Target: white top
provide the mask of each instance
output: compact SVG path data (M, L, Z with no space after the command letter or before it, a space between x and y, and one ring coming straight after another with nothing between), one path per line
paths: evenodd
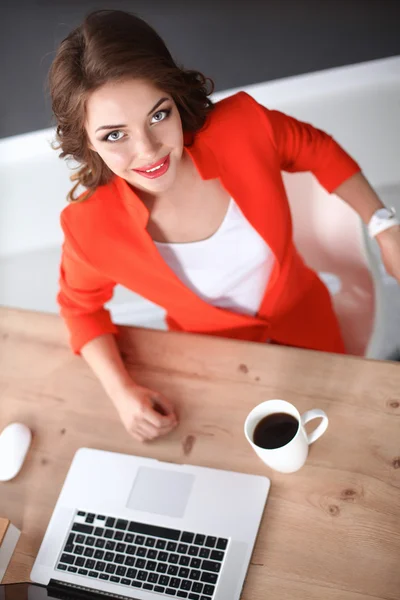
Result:
M224 219L218 230L210 237L201 241L186 243L155 243L162 257L182 282L204 300L214 306L253 316L258 312L274 263L275 257L267 244L245 217L235 201L231 199Z

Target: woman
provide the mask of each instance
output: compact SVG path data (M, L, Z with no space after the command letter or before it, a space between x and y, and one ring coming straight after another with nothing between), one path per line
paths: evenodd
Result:
M276 111L267 110L243 92L213 105L208 96L207 81L200 73L179 68L154 30L135 16L119 11L98 11L88 16L61 44L50 70L50 86L61 157L72 157L82 165L73 178L77 182L70 195L71 204L62 212L61 221L65 237L58 300L70 334L73 351L82 355L98 377L130 434L143 441L168 433L178 423L172 403L159 394L135 384L125 368L115 340L116 329L104 307L118 282L167 309L168 328L262 342L272 342L335 352L345 351L328 292L314 272L305 266L293 245L290 213L280 171L311 171L328 191L334 191L358 211L366 224L382 204L359 170L357 163L327 134ZM400 228L393 225L377 236L388 270L399 278ZM86 189L79 197L74 196L80 184Z

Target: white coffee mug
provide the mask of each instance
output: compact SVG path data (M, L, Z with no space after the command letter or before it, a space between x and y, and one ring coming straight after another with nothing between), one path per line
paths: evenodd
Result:
M295 406L286 401L278 399L272 399L264 402L258 405L250 412L245 421L244 430L246 438L257 454L265 464L274 469L283 473L290 473L299 470L304 464L307 458L310 445L323 435L328 426L328 418L325 412L319 409L313 409L306 412L301 416ZM294 437L285 445L278 448L270 449L263 448L255 444L253 440L254 432L257 425L263 418L274 413L286 413L295 417L298 422L298 428ZM320 417L322 421L311 434L307 434L304 427L307 422Z

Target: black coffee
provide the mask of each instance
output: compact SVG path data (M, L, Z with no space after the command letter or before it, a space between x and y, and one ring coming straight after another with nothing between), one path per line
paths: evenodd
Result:
M290 414L284 413L274 413L263 418L257 425L253 434L253 442L258 446L265 449L274 449L282 447L291 441L296 434L299 426L298 420Z

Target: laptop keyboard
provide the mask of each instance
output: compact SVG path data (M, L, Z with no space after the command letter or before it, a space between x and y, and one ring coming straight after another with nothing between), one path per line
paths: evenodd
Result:
M76 515L57 563L56 569L89 578L93 578L124 586L129 586L169 596L191 600L209 600L213 598L223 564L228 543L228 539L119 519L108 516L78 511Z

